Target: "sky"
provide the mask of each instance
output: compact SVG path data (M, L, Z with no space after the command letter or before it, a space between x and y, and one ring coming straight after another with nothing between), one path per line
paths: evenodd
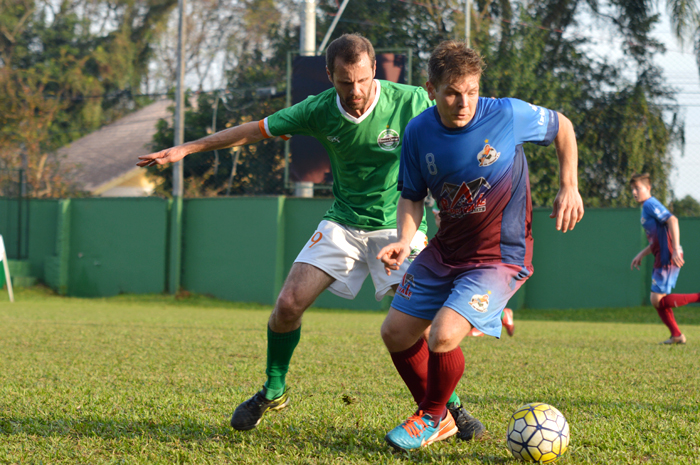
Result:
M667 51L665 55L657 57L657 62L663 69L669 86L677 90L676 99L682 110L685 122L685 148L683 153L679 150L674 150L674 165L671 178L671 184L676 198L682 198L689 195L700 201L700 76L691 43L687 44L683 47L677 42L671 28L668 18L664 13L663 21L655 28L654 35L667 46Z

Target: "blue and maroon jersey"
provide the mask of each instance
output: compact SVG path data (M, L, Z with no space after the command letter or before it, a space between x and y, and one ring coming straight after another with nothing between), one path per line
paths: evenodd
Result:
M672 215L656 198L652 196L643 203L642 209L641 222L655 258L654 268L659 268L667 266L671 264L671 258L673 251L672 239L666 222Z
M512 98L499 99L479 98L476 112L469 124L463 128L450 129L442 124L436 107L431 107L412 120L406 127L399 171L399 187L402 197L415 201L425 198L428 188L440 207L441 226L433 242L440 252L444 263L450 265L473 263L499 262L523 266L531 266L532 248L531 222L532 214L528 169L522 145L527 141L548 146L557 135L559 124L557 112Z

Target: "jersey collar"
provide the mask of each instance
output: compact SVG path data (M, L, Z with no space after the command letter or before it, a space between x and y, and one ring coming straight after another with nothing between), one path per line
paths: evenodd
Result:
M342 116L349 121L353 123L358 124L368 117L376 106L380 97L381 87L380 81L374 78L374 82L376 85L376 90L375 97L372 103L366 112L362 114L359 118L357 118L349 114L343 107L339 97L336 93L336 103L339 110Z

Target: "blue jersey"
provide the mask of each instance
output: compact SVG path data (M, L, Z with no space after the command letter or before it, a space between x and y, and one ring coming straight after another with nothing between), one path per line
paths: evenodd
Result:
M672 215L656 198L652 196L643 203L642 209L641 222L655 258L654 268L659 268L667 266L671 264L671 256L673 252L673 247L670 232L666 222Z
M436 107L429 108L411 121L406 128L402 150L399 183L402 197L416 201L425 198L428 188L440 206L441 227L433 240L445 264L456 265L471 263L499 262L523 266L531 266L532 248L532 211L528 169L522 146L526 141L548 146L558 134L559 122L556 112L512 98L499 99L479 98L475 115L465 128L450 129L442 124Z

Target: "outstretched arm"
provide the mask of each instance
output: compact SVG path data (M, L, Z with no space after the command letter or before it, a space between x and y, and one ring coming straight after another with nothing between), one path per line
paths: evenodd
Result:
M223 130L195 141L190 142L154 153L147 155L139 156L139 161L137 165L143 167L176 162L182 159L189 154L217 150L237 146L255 143L263 139L264 137L259 127L259 121L254 121Z
M402 263L410 254L410 244L418 229L423 218L424 206L424 200L414 201L401 197L398 202L397 207L397 219L398 241L384 247L376 257L384 263L387 275L391 275L391 270L398 270Z
M584 214L583 203L578 188L577 164L578 160L577 144L572 122L562 114L557 113L559 120L559 129L555 141L560 171L560 188L553 205L553 210L549 218L556 218L556 229L563 232L574 229L575 224L581 220Z

